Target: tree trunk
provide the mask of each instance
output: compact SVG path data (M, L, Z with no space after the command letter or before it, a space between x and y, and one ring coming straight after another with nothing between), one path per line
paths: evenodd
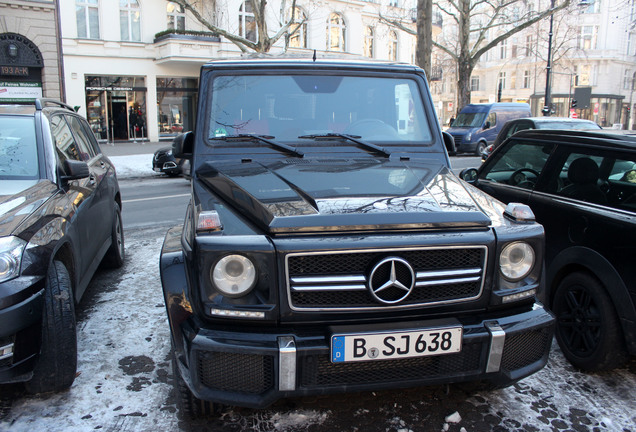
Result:
M471 98L470 85L470 80L474 65L470 51L470 0L459 0L458 6L460 11L459 16L459 27L458 31L459 41L459 54L457 64L457 103L456 107L458 111L466 105L470 103Z
M417 34L416 57L416 64L422 68L425 72L426 76L430 79L432 66L431 62L432 44L432 0L417 0L417 13L416 22Z

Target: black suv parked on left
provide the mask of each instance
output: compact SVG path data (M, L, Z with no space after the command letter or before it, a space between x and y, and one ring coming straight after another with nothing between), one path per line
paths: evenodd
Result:
M121 198L114 168L108 158L102 154L87 121L62 102L40 99L32 105L0 105L0 383L25 382L27 390L35 393L61 390L72 385L76 372L77 345L74 309L101 261L112 267L122 266L124 258L124 242L121 218Z

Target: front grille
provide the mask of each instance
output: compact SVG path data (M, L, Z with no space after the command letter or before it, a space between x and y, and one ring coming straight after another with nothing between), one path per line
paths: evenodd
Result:
M273 357L253 354L228 353L224 352L199 352L197 357L199 377L203 385L210 389L253 394L260 394L272 388L274 381L274 364Z
M462 134L450 134L453 136L456 147L459 148L461 145L462 144L464 135Z
M466 373L478 373L480 369L481 344L469 344L463 346L461 353L427 357L420 357L391 360L354 362L344 363L332 363L329 356L307 356L302 363L300 387L317 387L346 385L409 382L423 379L456 376L462 375Z
M354 251L342 253L294 254L287 256L288 293L291 307L295 309L318 309L341 310L364 308L384 308L388 306L374 298L369 289L369 277L374 266L384 259L390 257L401 258L409 263L415 274L415 286L406 299L394 304L398 306L411 306L466 301L478 298L482 290L487 250L483 245L474 247L444 248L409 250ZM386 297L392 297L392 292L386 292ZM396 292L395 297L399 298L400 293ZM379 277L388 278L387 274Z
M506 337L504 348L501 369L511 371L527 366L541 359L547 351L548 345L551 341L552 333L550 328L543 328L545 329L536 330L514 334Z

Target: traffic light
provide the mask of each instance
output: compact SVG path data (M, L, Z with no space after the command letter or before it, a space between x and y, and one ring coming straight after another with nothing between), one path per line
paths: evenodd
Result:
M571 104L571 108L575 108L577 107L577 103L578 103L576 99L572 99Z

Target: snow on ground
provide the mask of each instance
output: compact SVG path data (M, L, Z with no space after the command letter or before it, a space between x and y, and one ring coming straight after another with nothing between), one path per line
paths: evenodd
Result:
M160 176L164 174L154 172L152 168L152 154L136 154L138 155L116 156L110 156L109 158L116 168L117 177L121 179L137 177L154 176Z

